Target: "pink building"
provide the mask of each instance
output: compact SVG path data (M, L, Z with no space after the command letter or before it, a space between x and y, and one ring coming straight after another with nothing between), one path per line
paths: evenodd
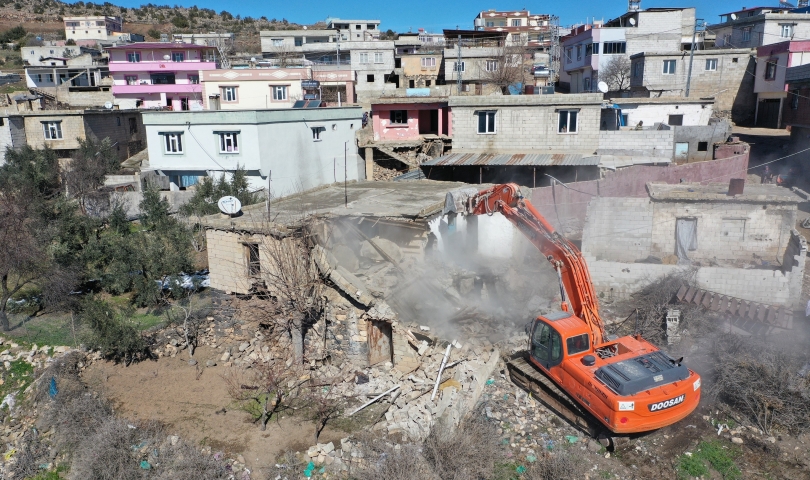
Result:
M755 126L766 128L783 128L781 120L786 108L797 109L799 97L792 94L788 89L785 77L787 68L799 66L810 63L810 40L797 40L770 44L757 48L757 64L755 74L754 92L757 96L757 101L755 113Z
M116 103L121 109L144 108L167 108L173 110L193 110L205 108L200 81L200 71L218 69L218 59L215 47L184 43L151 43L147 42L107 48L110 55L109 68L113 83L112 91Z
M433 97L412 97L408 98L392 98L375 100L371 106L374 137L374 142L385 141L404 141L419 140L425 135L452 136L450 111L447 100L443 100Z

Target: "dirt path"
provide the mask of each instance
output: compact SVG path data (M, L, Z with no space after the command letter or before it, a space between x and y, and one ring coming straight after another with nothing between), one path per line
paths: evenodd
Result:
M85 373L85 379L91 387L101 392L113 401L119 414L131 420L157 420L169 425L173 433L202 446L210 446L215 451L223 451L233 456L242 455L250 471L273 469L279 455L287 450L304 451L313 443L313 424L292 417L269 423L266 431L261 432L245 413L230 409L232 405L223 376L228 369L220 366L205 369L198 380L196 367L188 366L186 352L181 356L143 362L127 367L106 362L95 362ZM346 436L344 432L330 430L328 426L319 439L321 443L335 442L339 445L339 439ZM218 357L221 353L208 347L198 348L194 356L204 364L206 359Z

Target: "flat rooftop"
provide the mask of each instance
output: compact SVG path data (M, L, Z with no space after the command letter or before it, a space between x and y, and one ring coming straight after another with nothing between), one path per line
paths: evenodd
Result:
M655 201L709 202L731 202L796 204L807 201L806 194L800 190L795 191L775 185L750 184L746 183L742 195L728 196L729 183L712 183L703 185L696 183L690 183L670 184L649 182L647 188L650 198Z
M369 217L419 221L441 212L448 192L462 188L470 188L469 184L458 182L446 182L427 180L406 182L362 182L348 183L344 188L344 184L333 184L275 200L270 201L270 214L266 214L266 205L262 203L244 207L240 216L231 218L223 214L211 215L203 218L201 223L207 228L222 230L247 231L273 230L282 231L291 226L297 225L305 217L314 215L326 218L347 217ZM483 189L489 185L478 185ZM348 205L344 202L348 197Z

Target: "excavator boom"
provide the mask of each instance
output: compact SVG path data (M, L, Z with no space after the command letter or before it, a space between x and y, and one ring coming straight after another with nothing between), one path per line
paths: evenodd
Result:
M464 207L464 213L474 215L500 213L516 226L556 269L560 277L563 296L562 309L569 312L568 302L576 316L582 319L591 329L594 344L602 344L606 337L603 323L599 315L599 306L587 266L578 248L568 240L557 232L521 193L518 185L510 183L493 186L467 198Z

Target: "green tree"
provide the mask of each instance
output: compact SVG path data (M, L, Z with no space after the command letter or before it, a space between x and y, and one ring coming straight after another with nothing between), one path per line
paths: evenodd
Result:
M159 39L161 34L161 32L154 28L152 28L148 30L147 35L151 38L155 39Z
M68 39L65 44L67 46L74 46L76 45L76 41L73 39Z
M120 162L116 151L113 147L113 144L108 137L100 141L78 138L79 147L73 154L71 159L62 172L62 178L63 184L69 196L78 200L82 213L87 213L87 196L96 191L104 184L105 176L119 170Z
M189 217L198 217L219 213L217 203L220 198L226 196L236 197L243 206L258 203L260 199L258 194L250 191L247 179L247 171L239 165L228 182L224 174L218 179L206 176L197 186L194 194L190 200L180 208L180 213Z
M188 19L182 15L178 13L175 17L172 18L171 23L176 27L182 29L188 28L190 24L189 23Z
M124 361L128 364L148 354L145 340L131 319L135 310L131 307L115 307L106 302L91 297L84 300L78 308L78 318L81 323L88 327L89 333L84 340L89 348L100 351L103 356L118 361Z

